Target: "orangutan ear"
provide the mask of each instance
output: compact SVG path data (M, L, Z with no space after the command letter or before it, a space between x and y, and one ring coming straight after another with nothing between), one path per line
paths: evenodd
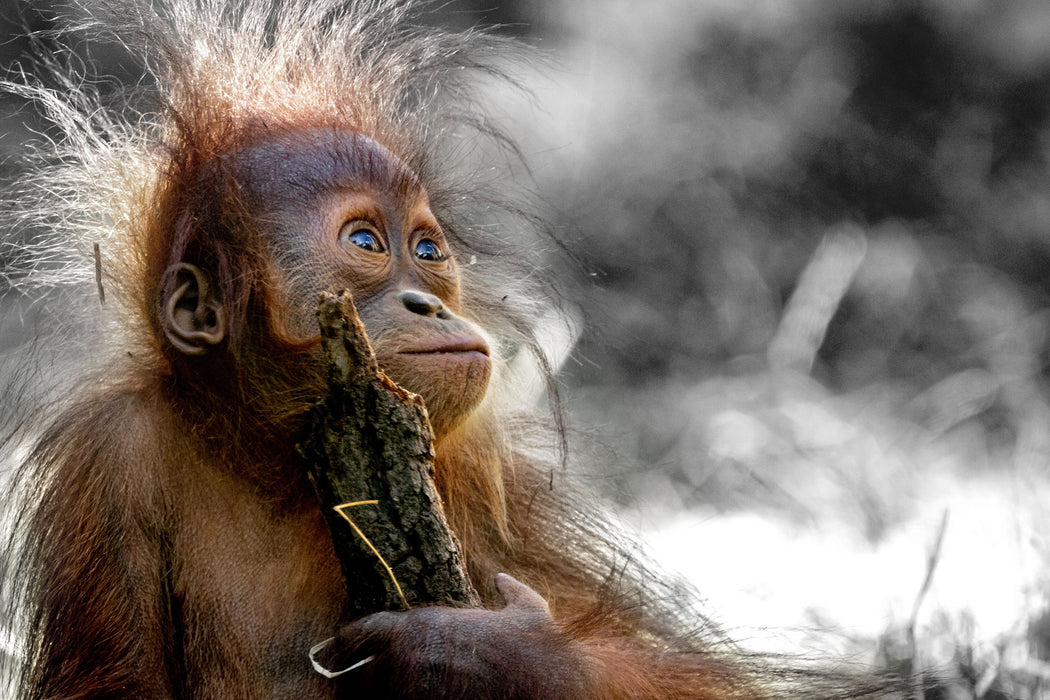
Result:
M227 330L225 310L213 294L207 274L196 266L188 263L178 263L168 268L165 276L174 280L168 288L175 288L166 299L162 299L160 322L168 339L179 352L189 355L200 355L205 353L213 346L219 344L226 338Z

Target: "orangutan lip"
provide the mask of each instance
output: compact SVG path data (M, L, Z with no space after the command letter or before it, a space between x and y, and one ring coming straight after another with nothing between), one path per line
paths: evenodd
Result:
M454 342L430 348L406 350L399 351L402 354L442 354L465 353L475 352L489 357L489 348L485 344L473 339L468 341Z

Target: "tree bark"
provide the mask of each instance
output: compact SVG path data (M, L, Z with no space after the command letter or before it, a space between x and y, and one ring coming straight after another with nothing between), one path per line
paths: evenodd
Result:
M322 293L317 312L323 349L328 365L329 395L312 408L304 441L299 445L332 535L354 617L426 604L480 607L479 597L467 578L457 542L445 518L440 497L433 482L433 434L422 399L396 385L379 368L349 292L338 294Z

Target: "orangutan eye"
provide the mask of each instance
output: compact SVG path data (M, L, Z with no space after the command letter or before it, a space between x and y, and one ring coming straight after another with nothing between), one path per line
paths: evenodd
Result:
M365 221L355 220L344 225L339 232L339 241L343 246L351 245L375 253L382 253L384 249L380 236L372 224Z
M441 262L448 258L437 242L431 239L423 238L415 245L415 253L416 257L422 260L433 262Z

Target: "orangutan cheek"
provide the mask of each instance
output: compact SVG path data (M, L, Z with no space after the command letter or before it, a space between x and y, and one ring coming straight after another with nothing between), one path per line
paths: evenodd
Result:
M459 424L480 404L485 395L491 373L491 359L481 352L456 352L452 353L397 353L385 358L379 357L380 365L392 380L404 388L420 395L424 399L432 425L439 437Z

